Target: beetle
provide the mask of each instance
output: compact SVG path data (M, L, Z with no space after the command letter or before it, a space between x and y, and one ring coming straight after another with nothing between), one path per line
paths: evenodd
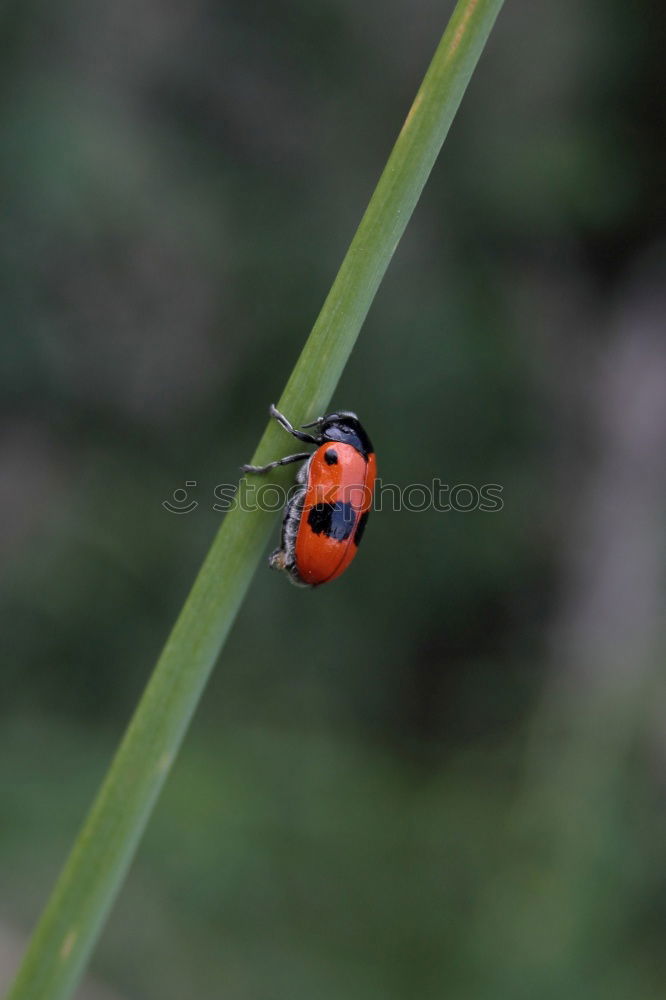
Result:
M286 431L300 441L318 446L313 453L299 452L261 466L243 465L242 472L250 474L263 474L277 467L299 461L304 463L296 474L297 487L284 508L280 547L268 557L271 568L285 571L292 582L300 586L315 587L339 577L353 560L364 532L372 500L376 474L376 459L372 443L355 413L341 410L321 417L302 427L315 429L313 433L295 429L289 420L272 404L269 413Z

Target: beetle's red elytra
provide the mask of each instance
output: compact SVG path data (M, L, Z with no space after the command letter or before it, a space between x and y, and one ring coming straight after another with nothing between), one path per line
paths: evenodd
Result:
M285 506L280 547L269 557L269 566L286 572L292 582L300 586L314 587L329 582L342 574L354 559L364 531L372 501L376 475L376 458L372 444L357 416L349 411L336 411L304 426L316 428L312 434L294 428L284 415L271 405L270 413L286 431L301 441L317 445L315 453L302 452L290 455L263 466L243 465L244 473L261 474L279 466L299 461L304 463L296 476L298 487Z

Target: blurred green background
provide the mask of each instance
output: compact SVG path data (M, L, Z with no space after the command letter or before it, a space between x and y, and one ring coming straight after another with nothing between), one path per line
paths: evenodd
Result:
M657 4L538 0L506 6L332 403L359 411L375 443L385 481L502 484L501 513L377 512L350 573L324 590L302 593L262 565L93 960L81 998L284 1000L534 1000L652 1000L666 988L666 752L663 613L666 420L664 313L663 153L658 141L665 9ZM2 693L0 700L0 982L9 977L217 525L213 491L248 459L339 264L453 5L429 0L73 2L55 5L36 0L2 6L0 88L2 427L0 436ZM189 479L197 510L177 516L161 507Z

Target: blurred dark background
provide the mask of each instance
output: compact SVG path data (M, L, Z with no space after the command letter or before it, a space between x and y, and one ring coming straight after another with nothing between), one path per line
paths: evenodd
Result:
M322 1000L661 999L666 983L666 752L663 613L666 416L664 314L663 152L658 141L665 10L656 3L539 1L506 5L333 402L359 411L378 449L381 475L393 483L501 483L505 508L500 513L377 512L352 570L324 591L301 592L262 565L91 965L96 982L79 996L171 1000ZM452 8L434 0L72 2L56 5L34 0L3 5L0 58L2 421L0 436L2 693L0 699L0 979L7 981L217 525L212 488L236 480L319 309ZM197 510L171 515L160 505L189 479Z

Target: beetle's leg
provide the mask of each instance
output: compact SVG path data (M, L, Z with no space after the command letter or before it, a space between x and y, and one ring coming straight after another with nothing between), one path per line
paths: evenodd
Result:
M270 410L270 414L280 425L285 430L297 439L307 443L317 445L321 443L321 439L314 436L295 429L286 417L271 403ZM255 466L248 464L241 466L242 471L246 473L259 474L265 473L279 466L286 465L298 461L304 460L309 458L311 454L303 452L287 456L279 460L274 461L263 466Z
M286 417L276 408L274 404L271 404L269 413L286 431L299 440L313 444L321 444L321 438L296 430Z
M278 570L286 571L291 582L299 586L306 587L310 586L301 579L295 564L295 544L305 497L305 488L295 491L285 507L281 536L281 544L271 555L268 560L270 568Z
M310 458L310 453L303 452L290 455L262 466L256 466L249 464L245 464L241 466L241 471L245 473L256 474L263 474L277 467L304 460Z

